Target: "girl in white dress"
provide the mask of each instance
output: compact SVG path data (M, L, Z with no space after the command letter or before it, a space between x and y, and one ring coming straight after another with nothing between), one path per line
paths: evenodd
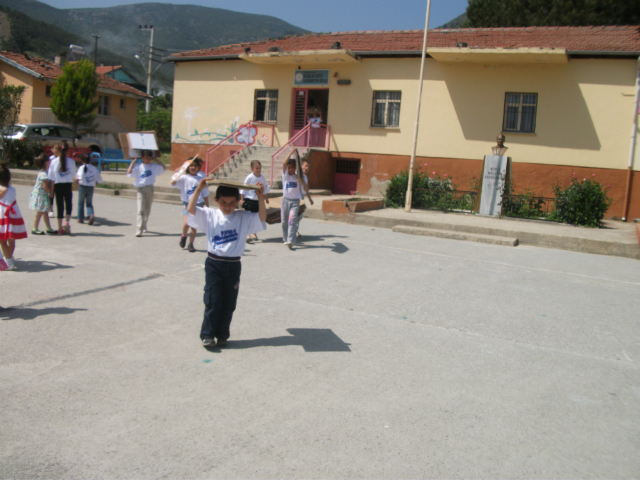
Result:
M0 248L4 258L0 260L0 271L9 270L16 270L13 257L15 249L15 240L27 238L26 228L18 206L16 200L16 189L10 186L11 176L9 169L0 163Z

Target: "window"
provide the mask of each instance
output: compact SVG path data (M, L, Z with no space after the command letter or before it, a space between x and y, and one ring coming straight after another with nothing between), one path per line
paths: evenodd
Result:
M59 134L58 136L67 139L73 139L74 137L73 132L74 131L69 128L63 127L57 127Z
M399 127L399 118L401 98L401 91L374 91L373 96L371 127Z
M278 90L255 90L254 120L263 122L274 123L277 121Z
M126 109L126 100L124 99L120 99L120 109Z
M534 93L506 93L505 98L504 113L502 130L508 132L535 133L538 94Z
M45 89L45 93L46 97L51 97L52 86L50 85L46 85Z
M99 98L98 114L107 116L110 115L110 97L108 96L104 96L100 95Z

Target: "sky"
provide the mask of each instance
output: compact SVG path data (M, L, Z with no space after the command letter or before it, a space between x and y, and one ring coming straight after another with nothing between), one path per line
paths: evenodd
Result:
M296 26L315 32L330 32L360 30L403 30L424 28L428 0L243 0L239 2L216 0L39 0L45 3L59 9L78 8L107 7L126 4L141 3L163 3L199 5L242 12L274 16ZM468 4L468 0L432 0L429 28L435 28L464 13Z

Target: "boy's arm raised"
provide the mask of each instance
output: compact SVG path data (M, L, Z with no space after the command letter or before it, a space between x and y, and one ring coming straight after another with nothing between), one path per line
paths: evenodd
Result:
M261 183L257 183L257 185L261 187L260 190L257 190L258 201L259 205L259 217L261 222L265 222L267 218L267 215L264 194L264 187Z
M199 183L195 191L192 195L190 199L187 207L187 211L192 215L196 215L196 209L200 193L203 189L207 187L207 178L203 178Z

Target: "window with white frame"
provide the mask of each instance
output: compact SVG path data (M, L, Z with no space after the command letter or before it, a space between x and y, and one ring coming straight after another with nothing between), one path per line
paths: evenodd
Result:
M278 94L278 90L255 90L254 116L254 120L257 121L271 123L275 123L277 120Z
M99 97L98 114L107 116L110 115L110 97L101 95Z
M506 132L535 133L537 108L538 93L515 93L507 92L505 96L503 123L502 130Z
M399 120L401 97L401 91L374 91L373 96L373 101L371 123L371 127L399 127Z

